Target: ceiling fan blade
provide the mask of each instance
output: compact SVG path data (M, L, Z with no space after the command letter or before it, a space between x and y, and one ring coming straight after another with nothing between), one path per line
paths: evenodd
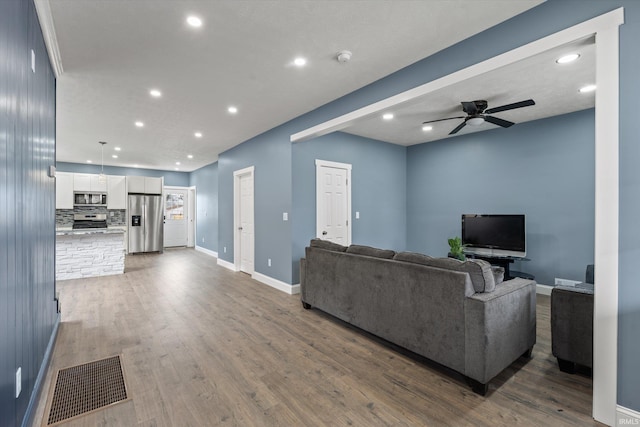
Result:
M506 128L511 126L515 123L505 120L495 117L489 116L485 116L484 118L486 122L487 122Z
M475 102L461 102L461 103L463 107L463 111L470 115L474 115L478 113L478 110Z
M464 121L449 133L449 135L451 135L455 134L461 130L466 125L466 121Z
M434 120L428 121L423 122L422 124L434 123L435 122L444 121L448 120L465 118L467 116L459 116L457 117L453 117L441 119Z
M531 99L519 102L505 105L493 108L488 109L483 112L486 114L491 114L509 110L525 107L535 105L535 102Z

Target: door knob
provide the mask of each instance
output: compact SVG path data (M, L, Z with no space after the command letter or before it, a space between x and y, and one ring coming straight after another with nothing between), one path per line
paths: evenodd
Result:
M327 235L327 231L323 231L322 234L323 235Z

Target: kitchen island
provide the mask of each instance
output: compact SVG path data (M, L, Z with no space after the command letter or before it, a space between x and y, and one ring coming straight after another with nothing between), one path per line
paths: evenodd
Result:
M110 228L74 230L70 228L61 228L56 230L56 280L62 280L121 274L124 274L125 244L124 238L125 228Z

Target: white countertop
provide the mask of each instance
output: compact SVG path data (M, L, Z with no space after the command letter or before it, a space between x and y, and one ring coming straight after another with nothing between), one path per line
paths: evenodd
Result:
M65 235L84 235L107 234L123 234L126 230L126 226L114 226L108 228L86 229L77 229L75 230L69 227L62 227L56 229L56 236Z

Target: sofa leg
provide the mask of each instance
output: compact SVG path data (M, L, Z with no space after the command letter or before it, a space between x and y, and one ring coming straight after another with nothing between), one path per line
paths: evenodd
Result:
M560 371L570 374L574 374L575 372L575 363L559 358L557 358L558 363Z
M533 347L531 347L523 353L522 357L529 359L533 357L532 356Z
M488 390L488 383L484 384L480 382L470 378L467 378L467 380L472 389L473 392L482 396L485 396Z
M302 300L302 305L304 309L311 309L312 306L309 304L303 301Z

